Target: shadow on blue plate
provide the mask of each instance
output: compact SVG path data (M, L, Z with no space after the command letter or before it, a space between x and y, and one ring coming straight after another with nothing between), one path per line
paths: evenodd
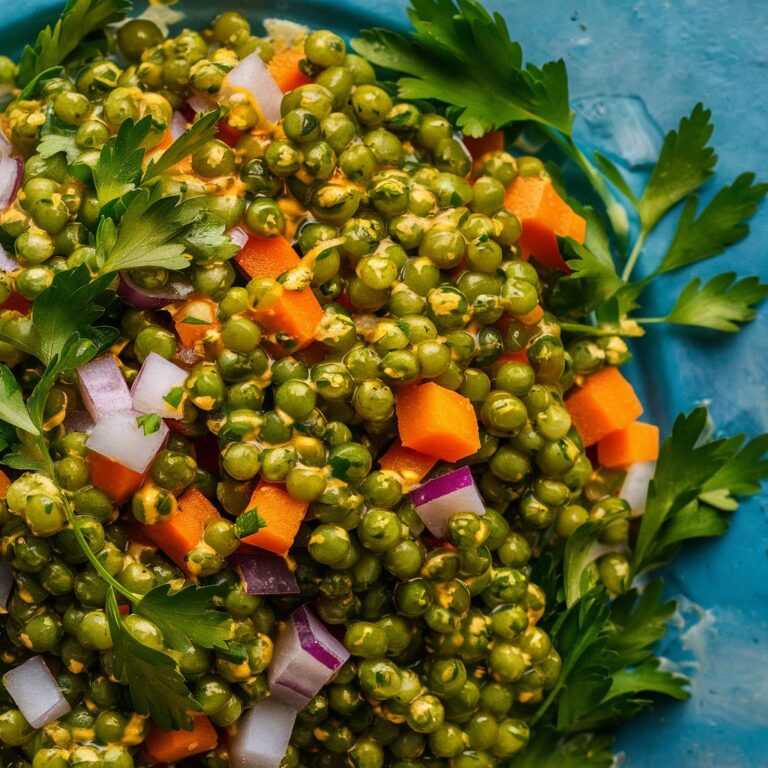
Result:
M762 0L632 0L585 0L495 0L487 5L505 15L511 32L534 64L561 57L568 63L572 100L579 110L577 138L606 152L639 174L662 137L700 99L713 111L715 146L720 157L718 171L702 198L748 169L768 177L768 87L768 4ZM629 768L768 768L768 518L765 495L743 504L725 538L688 548L666 573L668 593L682 600L674 631L665 639L663 652L693 677L693 698L689 703L659 706L619 731L618 745ZM768 308L736 337L656 328L634 345L635 357L628 368L647 408L646 416L668 432L677 413L707 402L716 430L754 434L768 430L768 312ZM313 0L239 0L231 3L254 21L268 17L288 18L317 27L330 27L351 37L362 27L374 25L408 29L403 0L317 2ZM59 0L6 0L0 4L0 52L18 54L21 41L31 41L43 23L54 18L63 3ZM752 222L752 235L719 259L696 266L696 275L704 279L727 269L768 279L768 212L764 207ZM648 297L643 315L663 315L691 274L668 276ZM195 27L229 4L207 0L182 0L179 6ZM672 230L662 225L645 250L645 269L650 272Z

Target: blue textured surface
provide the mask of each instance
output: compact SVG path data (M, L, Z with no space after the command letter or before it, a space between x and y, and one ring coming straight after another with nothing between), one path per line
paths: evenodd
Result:
M714 141L720 156L717 175L702 197L746 170L755 170L765 179L768 144L765 117L768 112L768 4L763 0L636 0L547 0L494 0L489 7L505 14L513 35L521 41L527 58L536 63L563 56L568 64L573 100L601 96L638 96L658 125L667 130L700 99L714 112ZM620 731L619 742L629 768L765 768L768 764L768 521L764 496L742 505L726 538L687 549L667 575L670 593L684 598L679 632L665 643L665 652L693 674L694 697L688 704L661 706ZM728 433L768 431L768 403L765 381L768 370L768 310L736 337L657 328L636 345L631 375L642 391L649 414L667 431L677 413L703 401L709 402L715 427ZM351 35L365 25L407 27L404 0L337 0L333 5L307 0L212 2L208 0L182 0L180 6L196 24L207 21L211 15L205 8L239 7L253 18L282 17L341 30ZM764 208L752 222L752 235L721 258L668 278L649 296L643 315L661 314L694 273L703 278L727 268L768 278L768 211ZM14 53L62 3L58 0L4 0L0 5L0 50ZM663 228L648 246L644 263L652 265L670 230ZM605 145L609 135L590 135L588 124L581 122L582 138Z

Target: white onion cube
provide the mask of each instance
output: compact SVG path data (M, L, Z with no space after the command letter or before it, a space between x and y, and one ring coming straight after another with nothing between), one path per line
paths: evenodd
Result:
M156 353L152 352L146 358L131 388L131 395L133 399L133 409L145 414L158 414L165 418L179 419L183 414L182 399L184 385L188 374L184 369L172 363Z
M643 514L646 507L649 484L655 473L656 461L637 462L628 469L620 495L625 500L629 503L632 511L631 516L635 517Z
M80 391L84 406L94 421L98 421L102 416L113 411L128 410L132 407L130 393L119 365L113 356L107 355L93 360L77 368L78 378L78 387Z
M135 411L120 411L104 415L96 425L85 443L89 449L113 460L140 475L146 472L154 458L163 445L168 434L168 428L158 416L158 429L150 434L145 435L144 427L137 421L145 415Z
M33 657L3 675L3 684L18 708L32 727L38 729L68 713L71 708L58 686L55 679L40 655Z
M246 92L255 101L265 118L270 122L276 124L280 119L280 108L283 94L273 77L268 68L258 54L254 51L243 59L226 75L223 92L234 89L239 89Z
M272 698L268 698L257 702L236 724L236 734L229 740L229 761L231 768L279 768L287 750L289 741L297 714L296 710Z
M484 505L469 468L464 467L428 481L412 491L410 496L417 513L431 533L439 539L445 536L448 520L454 513L469 512L482 516L486 513Z

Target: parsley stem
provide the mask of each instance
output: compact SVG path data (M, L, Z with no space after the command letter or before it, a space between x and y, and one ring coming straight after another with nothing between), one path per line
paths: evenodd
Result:
M634 322L641 324L655 324L662 323L667 321L667 317L651 317L647 318L633 318Z
M642 228L630 254L621 276L623 281L628 282L640 256L648 233L644 230Z
M64 501L66 513L68 519L73 528L75 537L88 560L104 581L134 604L140 601L140 597L126 588L115 579L104 567L96 555L91 549L83 534L76 517L68 500L64 496Z
M620 244L626 243L629 235L629 224L626 209L616 200L603 176L576 144L572 137L566 137L560 132L553 128L544 126L543 131L582 171L595 192L603 203L612 228Z

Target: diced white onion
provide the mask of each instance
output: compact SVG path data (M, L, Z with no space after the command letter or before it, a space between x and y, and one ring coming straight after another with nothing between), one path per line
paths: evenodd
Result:
M224 91L228 87L246 90L254 100L267 120L272 123L277 123L280 118L280 107L283 96L282 92L257 52L253 52L247 56L226 75Z
M114 356L108 355L90 361L77 369L78 377L78 386L83 400L83 404L95 422L105 415L112 412L131 409L132 403L129 391L121 370Z
M71 708L41 656L35 656L3 675L3 684L18 708L32 727L38 729L68 713Z
M643 515L646 506L649 484L654 475L656 466L656 461L648 461L635 463L629 468L620 494L630 505L633 517Z
M0 212L5 211L13 202L21 182L24 169L23 160L18 156L13 154L13 145L0 130Z
M444 538L449 517L459 512L470 512L480 515L485 515L485 508L479 492L476 486L469 467L464 467L428 481L412 491L410 496L417 513L432 534L439 538Z
M148 435L144 435L144 429L136 420L145 415L135 411L117 411L105 415L97 422L86 443L89 449L113 460L139 474L146 472L154 458L163 445L168 434L168 428L161 419L158 430Z
M188 124L187 120L183 114L179 111L174 111L169 125L169 129L171 137L174 141L176 140L187 130Z
M297 714L296 710L272 698L267 698L257 702L237 723L235 735L229 740L229 763L232 768L279 768L287 750L289 741Z
M185 370L167 360L156 353L151 352L146 358L130 390L134 410L147 414L156 413L165 418L177 419L181 417L183 413L182 401L175 407L165 400L171 391L178 388L183 389L188 374Z

